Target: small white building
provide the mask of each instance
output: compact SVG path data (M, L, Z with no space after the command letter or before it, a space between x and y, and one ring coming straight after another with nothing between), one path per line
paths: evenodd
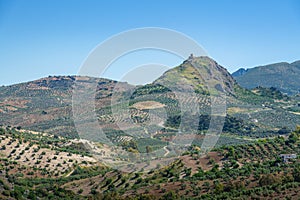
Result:
M288 162L290 158L291 159L296 159L297 158L297 154L281 154L280 156L283 160L283 162Z

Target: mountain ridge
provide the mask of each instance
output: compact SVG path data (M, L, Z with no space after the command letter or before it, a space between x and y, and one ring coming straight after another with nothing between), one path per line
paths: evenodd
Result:
M232 75L241 86L248 89L252 89L260 86L265 87L274 87L278 89L282 92L291 95L296 95L300 93L300 85L299 81L300 73L300 60L290 63L286 62L282 62L271 64L256 67L247 69L241 68L236 71Z

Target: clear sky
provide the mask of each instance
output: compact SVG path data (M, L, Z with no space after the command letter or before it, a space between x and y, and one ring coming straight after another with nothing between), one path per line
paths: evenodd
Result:
M177 30L195 39L208 53L212 58L232 72L241 67L245 68L282 61L292 62L300 59L300 1L294 0L267 1L259 0L244 1L216 0L180 0L135 0L106 0L21 0L17 1L11 0L0 0L0 85L6 85L31 80L50 75L73 75L77 73L80 66L91 50L98 44L109 37L120 32L130 29L144 27L162 27ZM166 64L173 66L179 64L180 60L171 58L167 58ZM107 75L117 79L117 68ZM134 59L142 56L138 55Z

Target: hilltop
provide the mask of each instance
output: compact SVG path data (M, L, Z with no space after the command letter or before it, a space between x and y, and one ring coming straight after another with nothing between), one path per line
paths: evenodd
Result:
M221 66L215 61L207 56L195 57L192 55L180 65L167 71L153 83L171 86L172 85L180 90L184 91L186 88L181 87L188 86L192 86L192 87L196 93L207 94L211 93L215 90L224 90L228 94L233 94L236 83L232 76L230 74L225 68Z

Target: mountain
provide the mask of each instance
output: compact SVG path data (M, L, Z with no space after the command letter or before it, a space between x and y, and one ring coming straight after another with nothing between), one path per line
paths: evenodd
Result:
M196 93L206 93L213 92L207 90L221 90L220 85L227 94L234 94L234 86L236 83L232 76L230 74L225 68L221 66L215 61L208 57L204 56L198 57L194 57L192 54L189 58L180 65L174 68L167 71L153 83L155 84L159 84L173 86L180 90L184 91L187 89L183 86L192 86L192 87Z
M96 94L97 102L96 106L99 110L102 106L107 106L111 95L116 84L123 85L129 85L126 83L120 83L116 81L101 78L97 78L80 76L50 76L33 81L7 86L0 87L0 124L15 126L15 127L20 126L30 130L46 132L73 137L77 135L72 116L72 94L75 82L85 84L84 90L89 90L88 86L97 83L97 90Z
M183 101L193 104L198 104L200 109L200 118L199 131L207 130L212 112L211 108L212 104L211 99L215 94L226 94L226 100L227 114L226 116L223 131L229 133L248 136L261 137L268 135L281 134L289 130L293 130L296 125L300 123L300 108L296 97L289 97L283 94L274 87L269 88L257 87L251 90L246 89L240 86L228 72L225 68L221 66L215 61L208 57L195 57L191 56L180 65L167 71L152 84L136 89L142 94L146 94L150 87L152 95L155 90L158 96L163 94L154 89L159 85L163 85L178 91L186 91L191 88L196 93L196 97L188 97ZM167 120L166 127L178 127L178 120L181 117L174 110L174 105L168 104L172 112ZM173 95L167 95L170 91L165 89L160 91L169 98Z
M284 62L272 64L264 66L260 66L249 69L240 69L232 74L238 83L243 87L250 89L260 86L265 87L274 87L278 89L282 92L291 95L295 95L300 93L300 83L299 79L300 75L300 60L292 63L288 63Z
M198 126L197 133L202 133L208 130L212 114L212 102L216 96L226 95L226 103L223 107L227 112L223 131L231 134L258 137L282 133L281 129L292 130L300 121L299 115L300 111L297 99L293 97L287 97L274 88L269 89L260 87L252 90L243 89L234 79L227 70L209 57L197 57L191 56L181 64L167 71L153 83L142 86L135 86L125 83L107 79L79 76L51 76L37 80L13 85L0 87L0 124L13 126L35 131L45 132L57 135L74 138L78 136L74 123L72 108L72 93L76 83L82 91L89 91L95 89L91 85L96 84L95 110L99 126L113 141L122 142L124 138L140 141L141 133L150 134L155 143L163 145L163 141L171 140L179 126L182 115L191 110L191 114L186 117L185 131L189 132L192 125ZM197 114L195 105L199 107L199 124L194 124ZM85 104L82 104L82 112L85 113ZM90 127L88 119L85 126ZM299 62L290 65L298 66ZM146 149L142 144L141 151ZM217 113L219 118L223 113ZM244 76L251 72L247 72Z

